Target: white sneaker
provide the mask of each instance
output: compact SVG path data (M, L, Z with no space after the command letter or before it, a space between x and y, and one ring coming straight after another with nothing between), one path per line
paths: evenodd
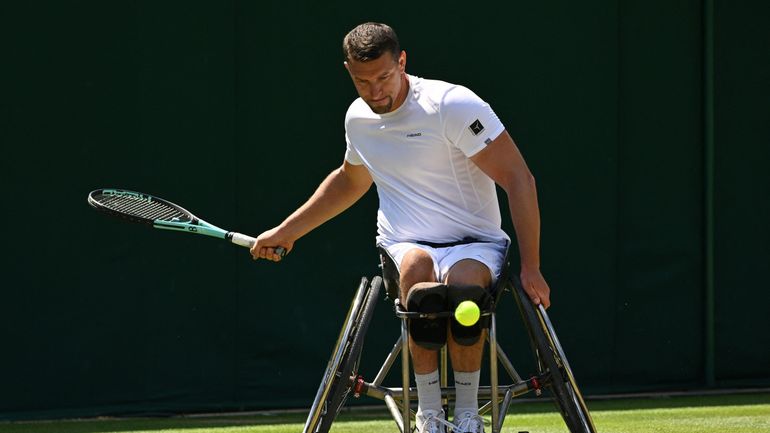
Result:
M443 410L436 411L434 410L427 410L423 412L418 411L416 415L416 425L418 433L446 433L446 427L453 427L453 425L445 420L445 415Z
M454 433L484 433L484 425L483 418L476 413L468 412L464 412L455 416L454 423Z

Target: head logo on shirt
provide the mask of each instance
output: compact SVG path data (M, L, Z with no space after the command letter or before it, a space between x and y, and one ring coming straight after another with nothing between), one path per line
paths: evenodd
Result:
M477 119L469 126L469 128L473 134L475 136L482 132L484 128L483 124Z

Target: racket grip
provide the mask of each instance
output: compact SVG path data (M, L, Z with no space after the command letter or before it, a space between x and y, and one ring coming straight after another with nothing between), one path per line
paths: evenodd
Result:
M256 242L256 238L236 232L231 232L227 234L227 238L233 243L247 248L251 248ZM284 258L286 252L285 248L281 247L275 247L275 253Z
M256 238L236 232L231 232L227 234L227 238L233 243L247 248L251 248L256 242Z

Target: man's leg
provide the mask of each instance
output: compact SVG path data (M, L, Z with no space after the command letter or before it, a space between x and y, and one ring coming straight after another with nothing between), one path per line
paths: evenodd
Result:
M417 425L418 431L431 430L426 426L422 426L428 417L440 417L441 407L441 394L438 371L437 351L428 349L416 344L410 337L409 345L418 393L418 408ZM403 258L400 265L400 277L401 299L405 306L409 289L419 282L436 282L433 259L426 251L415 248L408 251Z
M436 282L433 260L428 253L418 248L407 251L402 260L400 266L400 277L401 301L405 306L409 289L416 284L422 282ZM428 349L418 345L410 338L409 345L410 351L412 358L414 371L418 374L426 374L437 370L437 351Z
M463 424L462 418L472 417L478 414L478 397L479 377L485 339L483 334L479 341L470 346L461 345L454 341L450 329L450 334L447 340L448 348L454 372L456 393L455 412L455 424ZM481 262L471 259L464 259L453 265L446 276L446 285L490 287L491 282L491 276L489 268ZM472 427L463 429L460 431L482 431ZM464 424L469 424L469 420L465 420Z

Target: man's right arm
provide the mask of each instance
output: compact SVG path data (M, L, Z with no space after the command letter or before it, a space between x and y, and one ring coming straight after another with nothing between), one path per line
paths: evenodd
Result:
M364 165L354 165L345 161L342 166L331 172L320 185L310 199L288 217L278 226L263 233L257 237L257 241L251 249L251 254L255 260L259 258L278 261L282 258L275 252L275 248L280 246L286 249L287 253L292 249L295 241L330 219L341 213L361 198L371 186L373 181L368 171Z

